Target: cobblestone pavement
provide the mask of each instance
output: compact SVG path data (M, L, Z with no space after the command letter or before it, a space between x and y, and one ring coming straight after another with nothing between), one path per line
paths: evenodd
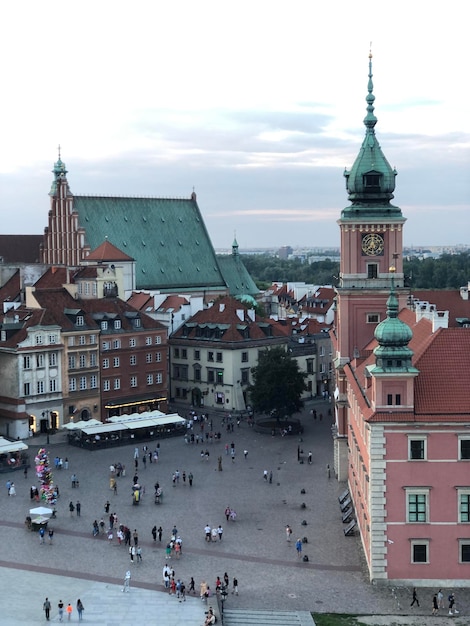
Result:
M6 488L0 484L0 526L4 538L0 554L0 567L10 568L10 572L28 572L39 577L38 583L26 591L38 607L46 594L40 575L58 575L74 586L77 580L95 581L100 584L119 585L126 570L132 566L134 586L140 589L162 591L162 568L166 562L164 546L175 524L183 541L183 552L180 559L172 558L170 563L178 577L188 582L193 575L197 588L203 579L214 589L216 576L238 577L240 594L227 597L231 608L273 609L394 615L429 615L433 590L420 590L421 607L414 612L409 607L410 589L399 589L394 593L388 588L369 584L358 537L344 537L338 497L346 486L327 476L326 465L333 466L331 428L326 404L315 402L317 413L325 416L322 421L311 418L308 404L302 416L305 431L300 441L297 436L275 437L256 433L244 422L231 433L226 432L218 416L213 415L214 429L222 431L221 442L205 445L186 444L182 438L161 440L159 463L144 466L140 457L139 478L146 492L139 506L132 506L131 487L134 470L134 446L92 452L67 446L62 432L50 437L49 451L51 460L57 455L69 459L69 470L54 471L54 481L60 488L57 520L52 520L55 533L52 545L40 545L37 534L25 530L24 520L31 506L29 487L37 482L34 473L34 456L42 442L39 438L29 442L32 466L26 480L21 473L3 475L4 482L12 476L17 488L17 497L8 497ZM115 540L110 544L105 535L92 536L92 521L104 517L104 504L108 499L121 522L138 531L144 562L131 565L127 550ZM109 465L115 462L126 464L126 476L118 479L117 496L109 488ZM207 543L203 535L206 524L224 529L222 541ZM177 470L195 475L192 487L182 481L172 486L172 473ZM470 597L467 590L455 590L462 615L466 614ZM307 563L298 558L295 547L296 538L308 538L302 549L309 559ZM163 502L154 504L153 485L158 480L163 489ZM151 531L154 524L163 528L163 544L153 541ZM236 522L225 521L224 510L228 505L237 511ZM81 517L69 512L69 502L81 501ZM234 462L226 453L225 445L234 442L236 453ZM70 478L72 473L77 473L81 487L72 490ZM292 542L286 542L285 527L288 523L293 529ZM210 450L209 461L201 460L201 448ZM263 479L264 469L273 474L272 483ZM299 445L306 462L300 464L297 457ZM309 450L314 458L310 466L306 460ZM222 471L218 470L218 456L222 458Z

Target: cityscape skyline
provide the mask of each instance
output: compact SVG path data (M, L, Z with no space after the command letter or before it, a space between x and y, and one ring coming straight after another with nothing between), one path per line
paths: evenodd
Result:
M342 173L354 163L363 139L366 106L369 42L372 38L376 133L385 155L398 172L394 202L407 218L404 233L405 246L455 246L469 242L470 154L470 126L464 77L468 48L463 4L455 3L451 12L426 5L426 28L422 27L422 6L398 0L383 21L368 3L359 0L353 13L346 1L326 7L302 1L287 10L282 2L223 4L211 1L173 6L144 1L137 10L121 2L82 3L48 11L28 0L21 7L11 4L2 9L3 23L0 51L11 60L3 72L6 97L2 102L0 120L3 148L0 158L0 215L3 233L41 232L46 225L51 172L60 144L73 194L169 197L189 197L194 188L214 248L228 248L235 234L241 248L285 246L339 247L338 216L348 202ZM25 7L30 17L26 25L23 18Z

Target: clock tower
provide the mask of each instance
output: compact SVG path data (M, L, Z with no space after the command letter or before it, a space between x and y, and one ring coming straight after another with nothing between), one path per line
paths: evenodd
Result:
M337 324L339 351L342 360L352 358L373 338L375 326L386 317L386 303L388 298L391 275L390 268L394 266L394 280L401 304L405 304L404 282L402 252L403 246L402 236L405 219L400 208L391 204L395 187L396 170L392 168L383 153L375 135L376 118L374 114L374 101L372 77L372 56L370 53L367 104L367 113L364 119L366 134L359 153L351 169L344 172L348 194L351 205L344 209L338 222L341 235L341 257L337 304Z
M336 385L335 396L335 416L338 436L335 443L335 469L339 480L346 480L348 467L347 452L347 407L346 384L343 368L348 362L366 355L366 346L374 337L374 332L378 324L385 319L391 279L393 275L399 309L406 305L402 255L404 218L400 208L390 203L394 196L396 172L390 165L382 151L375 134L376 117L374 113L374 100L372 74L372 53L369 58L368 92L366 97L367 111L364 121L366 132L360 151L351 169L344 172L350 205L343 210L338 221L341 239L339 284L337 288L335 328L332 338L335 351Z

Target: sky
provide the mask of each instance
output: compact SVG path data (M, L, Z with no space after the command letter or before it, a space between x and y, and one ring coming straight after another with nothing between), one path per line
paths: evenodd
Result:
M273 0L137 0L69 0L65 2L26 0L1 4L0 13L0 225L0 233L40 234L46 226L53 166L60 148L72 193L79 194L167 197L189 197L193 189L215 248L230 248L235 234L240 248L287 246L339 247L339 228L336 221L348 203L343 170L352 166L364 138L369 55L372 49L377 138L387 159L398 171L394 201L406 218L404 246L470 244L470 130L468 68L470 43L466 0L449 0L445 3L416 0L396 0L391 3L357 1Z

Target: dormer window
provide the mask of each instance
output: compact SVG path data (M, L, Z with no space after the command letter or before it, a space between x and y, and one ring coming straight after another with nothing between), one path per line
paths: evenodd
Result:
M364 189L366 192L371 191L375 192L380 190L381 174L377 172L369 172L363 175L363 179Z
M84 326L84 316L82 315L77 315L76 320L76 326Z
M141 319L137 317L134 320L134 327L136 328L140 328L141 326Z
M102 320L100 326L102 331L107 330L108 330L108 321L106 320Z
M116 319L115 321L114 319L114 329L117 330L121 329L121 321L120 319Z

